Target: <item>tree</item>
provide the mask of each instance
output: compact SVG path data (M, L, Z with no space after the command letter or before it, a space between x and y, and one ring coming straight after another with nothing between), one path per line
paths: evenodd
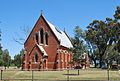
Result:
M98 55L98 50L96 46L96 44L95 46L92 42L91 44L86 38L86 42L88 50L88 56L91 60L92 61L94 62L94 66L96 69L97 65Z
M119 22L120 18L120 6L117 6L115 13L113 16L114 16L114 19L108 18L107 19L107 24L109 27L109 32L108 32L110 36L110 38L111 38L113 43L112 46L108 46L112 48L111 50L112 50L109 54L112 55L112 59L113 59L118 63L116 64L120 63L119 61L120 59L120 20ZM109 49L108 53L110 51ZM110 54L110 53L111 53L112 54Z
M114 61L118 62L116 61L120 60L120 58L116 58L119 57L119 54L117 50L115 49L116 45L117 44L112 44L114 45L109 45L106 50L104 57L103 55L104 59L103 57L104 61L106 61L107 65L112 65L113 61Z
M98 52L99 55L100 67L102 67L103 59L103 57L108 46L111 45L112 45L113 42L115 42L115 38L116 32L118 30L115 30L116 26L114 28L114 23L117 22L109 18L106 18L106 21L103 21L95 20L91 23L89 25L87 28L88 28L88 31L86 33L86 39L92 44L96 45L97 48L99 53Z
M6 70L6 67L9 67L10 65L11 58L9 54L9 52L6 48L3 52L3 64Z
M20 54L18 54L14 56L14 65L18 67L18 68L21 67L21 61Z
M84 54L85 51L86 53L86 46L84 44L84 33L80 28L79 26L76 26L74 30L75 36L72 38L71 38L73 46L72 50L73 54L73 61L78 62L79 64L81 57L82 59L82 55Z
M25 50L23 49L22 48L20 52L21 64L22 69L23 68L23 64L25 59Z
M116 12L115 10L114 18L118 20L120 19L120 6L117 6L116 10L117 8Z
M87 26L88 30L87 32L86 30L86 39L92 44L96 45L97 49L98 49L99 55L100 67L102 67L102 58L106 49L107 45L107 41L110 39L107 38L107 34L106 36L105 33L104 34L106 26L104 22L103 21L95 20L91 23L90 23L88 27Z
M2 57L2 51L1 40L1 29L0 31L0 66L4 65L3 64Z
M118 23L116 23L116 25L117 29L116 27L117 33L116 31L117 35L116 33L117 45L117 49L120 54L120 45L119 47L120 43L120 22L119 22L120 18L120 6L117 6L116 10L117 9L115 12L114 17L115 19Z
M110 18L106 18L106 20L104 21L99 20L95 20L91 23L89 24L87 28L89 29L86 31L86 39L91 45L95 45L97 47L99 56L98 56L100 63L100 67L102 67L102 63L104 62L104 59L103 59L105 55L106 50L111 46L113 46L113 43L116 44L115 51L116 49L119 53L120 45L119 47L120 43L120 23L118 21L120 18L120 7L117 7L117 9L114 16L116 18L114 19Z
M22 67L22 66L24 59L24 50L23 48L20 52L20 54L15 55L14 58L14 65L18 67L18 68Z
M0 48L0 66L4 65L3 64L2 57L2 48Z

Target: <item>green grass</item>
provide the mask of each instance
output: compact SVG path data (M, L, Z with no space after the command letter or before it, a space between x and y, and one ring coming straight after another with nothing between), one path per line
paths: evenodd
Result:
M87 69L85 70L81 70L79 71L79 75L77 75L78 71L79 70L70 70L69 73L69 79L72 80L107 80L107 72L106 70L96 69ZM53 81L58 80L67 80L68 76L67 74L67 70L63 70L65 71L33 71L33 78L36 79L40 79L42 80L41 81L45 81L49 80ZM3 71L3 79L10 78L8 79L32 79L32 71ZM120 81L120 75L118 71L110 71L110 80L116 80ZM16 80L19 81L23 81L21 80ZM14 80L10 80L12 81ZM37 80L39 81L40 81L40 80Z

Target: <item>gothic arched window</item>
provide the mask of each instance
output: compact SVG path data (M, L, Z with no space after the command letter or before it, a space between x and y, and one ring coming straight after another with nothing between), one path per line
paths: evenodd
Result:
M38 43L38 33L35 34L36 40L37 45Z
M45 37L46 45L48 45L48 33L46 31Z
M43 29L40 29L40 43L43 44L44 42L44 33Z
M38 55L39 54L35 53L35 62L38 62Z

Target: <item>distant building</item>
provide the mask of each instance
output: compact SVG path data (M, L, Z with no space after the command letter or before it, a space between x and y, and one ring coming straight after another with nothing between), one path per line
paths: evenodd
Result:
M90 68L90 63L89 59L88 54L85 53L83 54L82 55L79 59L79 61L74 61L73 63L73 67L76 69L85 69Z
M55 26L45 19L43 15L41 13L41 15L35 25L28 37L24 44L25 52L25 59L23 67L28 70L31 69L65 69L71 65L69 63L72 59L72 54L69 50L69 48L73 47L71 42L68 36L64 30L64 32L56 28Z
M82 69L85 69L90 67L89 57L88 56L85 52L82 57L82 61L81 66L82 64Z

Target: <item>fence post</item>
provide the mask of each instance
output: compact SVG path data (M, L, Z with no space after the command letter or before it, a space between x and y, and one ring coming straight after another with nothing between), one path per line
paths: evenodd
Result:
M67 81L69 81L69 69L67 69Z
M32 81L33 81L33 69L32 71Z
M107 71L108 77L108 81L110 80L109 71L109 65Z
M1 70L1 81L2 79L2 74L3 70Z
M79 74L79 68L78 70L78 76Z

